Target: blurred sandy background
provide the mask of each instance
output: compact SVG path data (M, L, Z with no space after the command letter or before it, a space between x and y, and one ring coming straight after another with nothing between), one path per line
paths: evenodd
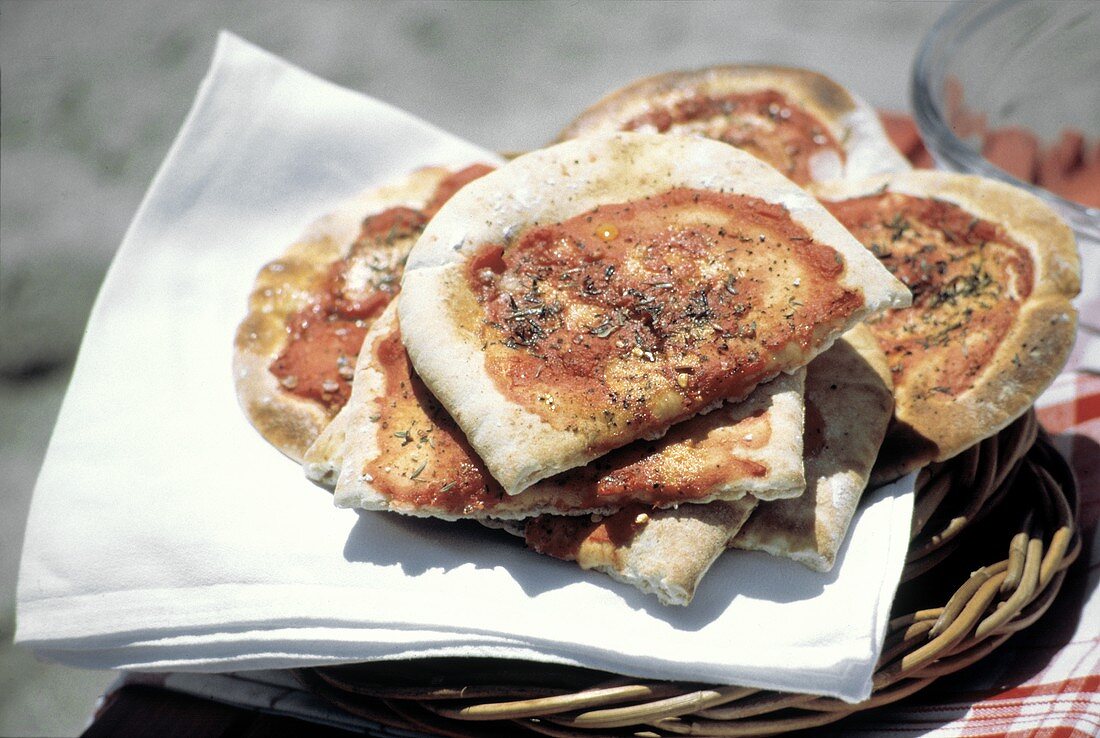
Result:
M920 38L946 8L946 2L784 1L685 3L370 3L348 2L264 3L201 3L164 0L82 3L2 0L0 10L0 481L0 735L78 735L112 674L74 670L37 662L31 654L13 647L15 585L24 526L35 479L97 289L129 221L184 118L208 64L219 29L226 28L316 74L394 104L488 148L519 151L546 143L573 115L611 89L645 74L729 62L769 62L816 68L846 85L880 108L907 110L909 68Z

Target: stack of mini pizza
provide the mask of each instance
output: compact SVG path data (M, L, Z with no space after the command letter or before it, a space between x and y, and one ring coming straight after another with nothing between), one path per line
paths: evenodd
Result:
M577 118L554 144L501 165L424 169L377 190L311 228L302 241L262 270L236 341L236 380L243 409L265 438L303 464L309 478L334 488L338 506L448 519L472 519L522 535L531 549L610 574L672 604L687 605L706 570L728 548L766 551L826 572L831 568L868 481L887 482L992 435L1023 413L1058 372L1073 342L1078 269L1072 233L1049 209L1023 191L971 177L911 172L866 104L820 74L772 67L721 67L649 78L612 93Z

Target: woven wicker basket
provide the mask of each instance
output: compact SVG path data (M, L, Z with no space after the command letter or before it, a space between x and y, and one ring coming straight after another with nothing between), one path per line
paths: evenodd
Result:
M1042 433L1031 411L1004 430L944 463L925 468L918 480L912 540L870 699L856 706L830 698L730 686L639 680L584 669L486 659L450 659L347 666L300 670L297 675L306 687L344 710L384 725L444 736L511 736L530 733L554 736L760 736L823 725L907 697L939 678L980 660L1018 631L1031 625L1048 609L1081 545L1076 525L1076 488L1069 468Z

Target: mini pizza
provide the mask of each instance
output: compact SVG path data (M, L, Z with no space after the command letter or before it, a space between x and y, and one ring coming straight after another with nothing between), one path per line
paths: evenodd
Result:
M392 305L368 331L356 370L351 400L308 452L315 460L310 476L323 482L339 469L334 498L338 506L443 518L518 519L549 512L561 514L609 513L631 503L663 508L686 502L738 499L750 494L769 499L799 495L806 488L802 467L803 369L760 386L747 400L683 422L658 441L639 441L583 466L539 482L517 495L507 495L481 462L452 418L416 376L403 345Z
M410 255L398 304L402 337L418 376L458 424L471 446L507 494L516 494L539 480L584 464L636 439L661 437L670 426L729 401L743 400L761 382L806 364L851 326L880 309L909 305L908 291L815 200L762 161L735 148L708 139L631 133L573 140L520 157L459 191L429 224Z
M1079 262L1072 231L1042 201L1026 192L992 180L940 172L918 171L901 175L817 186L815 191L827 207L913 294L913 306L872 318L868 323L886 354L892 371L896 402L894 417L871 482L888 481L934 461L943 461L1003 429L1031 406L1064 365L1075 338L1076 313L1070 302L1080 289Z
M730 65L683 72L672 72L642 79L609 94L584 112L560 134L559 140L612 131L637 131L702 136L729 143L762 159L798 184L844 177L861 177L909 170L908 161L894 147L875 112L866 103L829 78L811 71L773 66Z
M733 547L755 550L793 559L816 571L831 571L866 486L893 412L892 382L886 357L867 326L856 326L807 367L805 398L805 433L803 450L807 489L801 497L761 503L732 539Z
M297 461L347 400L356 359L368 325L397 294L405 259L430 217L460 186L490 170L486 165L473 165L456 172L438 167L422 169L395 183L370 190L314 224L281 257L265 265L258 274L249 302L249 311L237 330L234 348L234 377L239 401L249 420L269 442Z

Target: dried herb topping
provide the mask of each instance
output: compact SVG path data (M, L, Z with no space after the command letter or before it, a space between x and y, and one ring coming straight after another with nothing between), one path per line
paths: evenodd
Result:
M888 357L897 382L902 382L919 365L934 373L923 392L957 396L972 386L1011 327L1022 303L1033 290L1033 264L1028 250L1010 238L1000 225L977 218L958 205L941 200L886 192L824 204L914 294L911 308L893 310L869 323Z

